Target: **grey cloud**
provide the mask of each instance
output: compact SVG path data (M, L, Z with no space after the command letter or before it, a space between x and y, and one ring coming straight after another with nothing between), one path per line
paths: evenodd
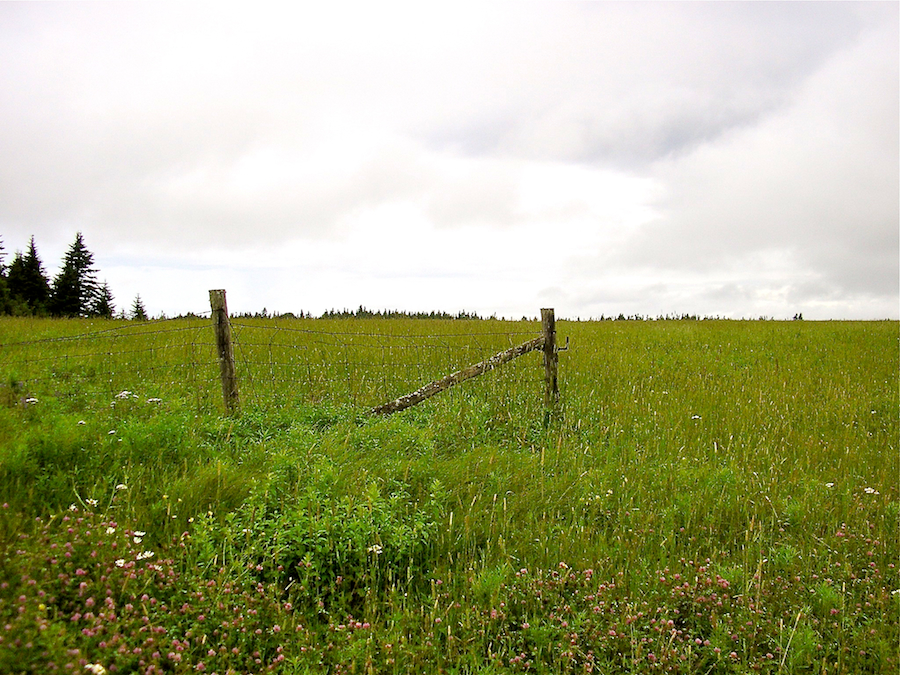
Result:
M747 127L788 102L793 87L814 71L828 56L856 38L866 21L851 6L802 3L676 3L621 6L591 3L565 7L571 14L566 31L552 32L519 54L521 70L534 72L534 78L521 79L512 65L501 62L491 65L507 75L505 89L476 107L477 115L464 115L430 130L429 140L437 146L470 153L602 163L633 169L663 158L682 155L737 128Z
M588 286L608 272L651 278L607 299L631 313L656 302L662 311L686 307L691 296L708 308L733 304L755 312L769 295L862 303L896 299L898 278L898 63L897 3L548 3L368 6L352 13L304 4L285 9L143 3L0 3L0 235L67 242L78 228L106 250L191 251L214 245L239 250L340 235L347 220L385 205L411 204L431 225L491 227L597 219L604 252L583 251L570 284ZM658 183L668 194L652 205L659 218L633 233L638 208L621 208L622 231L606 236L619 222L586 205L585 191L553 189L526 209L518 190L522 166L611 168ZM773 254L782 256L782 269L753 281L753 264ZM593 307L588 290L561 299ZM681 274L707 275L704 282L678 281Z
M795 256L796 261L850 294L862 291L896 297L900 263L900 158L898 154L898 54L896 29L868 32L858 43L836 54L795 93L791 106L750 128L698 149L694 154L657 165L657 175L666 182L670 193L658 206L664 216L644 227L625 249L622 263L651 265L659 269L725 269L762 251L781 250Z

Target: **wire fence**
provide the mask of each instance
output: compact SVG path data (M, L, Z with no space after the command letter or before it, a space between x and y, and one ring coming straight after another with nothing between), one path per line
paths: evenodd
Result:
M358 319L230 319L240 397L243 405L274 406L329 403L371 407L383 403L540 334L540 323L482 320ZM119 320L101 329L87 321L33 320L27 332L35 337L25 341L14 338L26 332L12 323L0 323L0 387L7 401L27 405L28 399L52 398L77 408L104 403L124 392L208 411L223 408L216 342L208 311L191 317L139 323ZM539 402L542 378L539 358L532 356L511 362L493 374L470 381L446 393L444 397L497 398Z
M203 407L219 402L214 397L218 380L215 345L208 320L198 319L180 319L142 323L120 321L100 330L91 330L91 323L74 320L34 320L29 328L45 335L31 340L11 340L0 343L0 385L6 399L27 405L29 399L51 398L74 407L90 406L126 391L139 392L141 396ZM17 327L10 331L3 330L4 337L11 332L22 334Z

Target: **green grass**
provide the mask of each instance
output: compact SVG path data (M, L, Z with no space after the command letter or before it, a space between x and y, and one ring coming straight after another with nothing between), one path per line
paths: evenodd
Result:
M234 328L243 413L224 416L208 319L156 323L0 320L0 545L2 564L0 670L82 672L91 663L125 672L192 672L201 660L209 671L348 672L477 672L894 673L900 666L900 452L900 351L897 322L773 322L769 321L557 322L558 335L572 347L560 355L561 406L545 423L540 355L531 354L392 417L371 417L366 409L538 334L537 322L241 320ZM115 534L139 529L154 558L134 560L142 589L115 564L123 549L100 535L116 520ZM117 605L114 621L87 610L77 570ZM83 562L48 562L68 542ZM257 608L255 615L233 606L240 598ZM122 612L124 604L142 608L139 617ZM161 629L147 646L146 625ZM102 329L89 340L71 338Z

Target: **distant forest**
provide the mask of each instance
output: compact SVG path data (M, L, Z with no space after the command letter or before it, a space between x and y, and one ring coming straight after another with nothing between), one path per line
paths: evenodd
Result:
M116 313L113 296L106 282L98 283L93 255L84 244L82 233L78 232L63 259L60 271L52 280L46 275L32 235L27 252L16 251L11 263L6 266L6 251L0 238L0 315L14 316L116 318L136 320L149 320L141 298L138 294L128 311L123 309ZM260 312L235 314L234 318L263 318L386 319L492 320L497 320L497 316L483 317L474 312L461 311L453 314L442 311L415 312L392 310L372 311L360 305L358 309L326 310L319 318L307 312L270 314L265 308ZM683 313L654 317L636 314L632 315L602 316L590 320L642 321L647 320L704 320L721 318ZM802 314L794 314L794 320L803 320ZM192 317L197 315L190 313L182 316ZM758 317L765 321L772 317Z

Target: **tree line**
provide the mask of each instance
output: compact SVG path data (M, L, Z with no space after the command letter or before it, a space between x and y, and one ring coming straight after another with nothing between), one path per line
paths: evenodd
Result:
M17 251L7 267L5 247L0 239L0 315L24 316L83 317L114 318L115 312L114 299L107 282L98 283L93 254L85 246L82 233L78 231L74 241L65 253L60 270L52 280L47 276L32 235L27 251ZM147 320L147 315L139 295L132 306L131 319Z

